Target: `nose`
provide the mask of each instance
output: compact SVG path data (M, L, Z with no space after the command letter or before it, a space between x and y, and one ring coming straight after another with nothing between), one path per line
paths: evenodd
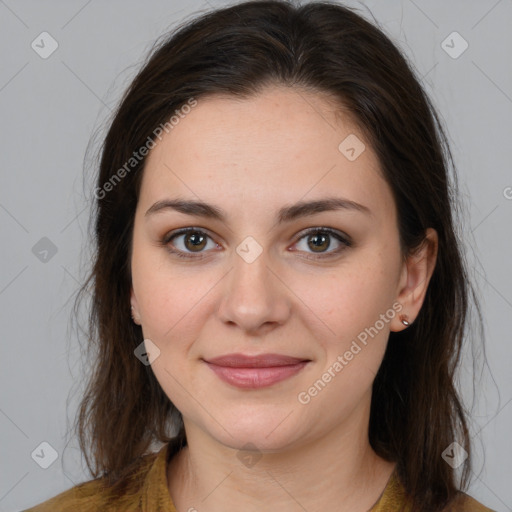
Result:
M221 321L232 326L237 326L245 332L252 335L263 334L285 323L289 317L291 308L290 291L279 277L278 272L270 267L264 250L257 259L249 263L237 254L233 254L233 267L224 280L218 314Z

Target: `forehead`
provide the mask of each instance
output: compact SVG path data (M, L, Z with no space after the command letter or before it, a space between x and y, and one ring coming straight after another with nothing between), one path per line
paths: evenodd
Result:
M246 209L276 206L304 199L310 200L336 194L363 204L372 204L371 209L394 215L394 205L389 185L382 179L378 160L355 123L324 95L283 87L272 87L248 98L215 95L197 99L197 105L181 116L174 126L150 152L146 162L140 197L141 202L155 201L170 196L196 197L216 203L244 200ZM347 158L347 145L352 146L359 155L355 160Z

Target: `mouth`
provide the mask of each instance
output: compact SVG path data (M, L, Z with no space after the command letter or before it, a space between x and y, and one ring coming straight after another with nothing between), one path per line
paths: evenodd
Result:
M212 371L223 381L233 386L248 389L256 389L270 386L293 376L300 372L311 360L276 354L265 354L254 356L249 356L242 354L229 354L207 360L202 359Z

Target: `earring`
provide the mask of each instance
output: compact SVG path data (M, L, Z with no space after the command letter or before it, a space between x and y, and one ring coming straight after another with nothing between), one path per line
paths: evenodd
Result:
M401 314L400 319L403 324L403 325L408 326L410 325L410 322L406 319L408 318L407 315L402 315Z

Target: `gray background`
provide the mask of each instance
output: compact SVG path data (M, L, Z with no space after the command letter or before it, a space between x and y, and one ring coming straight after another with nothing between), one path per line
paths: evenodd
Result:
M34 505L88 478L74 438L65 437L72 422L84 382L77 336L69 324L73 295L85 276L89 193L84 193L83 158L92 133L103 124L155 39L191 13L229 2L169 0L135 1L55 1L0 0L1 67L0 71L1 155L0 221L2 232L2 255L0 275L0 312L2 319L2 336L0 421L1 441L0 511L16 511ZM512 386L511 371L512 285L511 260L512 178L511 167L512 71L510 55L512 48L512 0L452 1L368 1L356 4L368 18L370 12L410 58L446 123L459 173L462 199L466 210L463 231L470 270L481 299L486 328L488 368L477 375L475 395L468 361L461 374L461 386L469 408L473 404L472 436L475 442L475 467L470 495L498 511L512 511L512 442ZM59 43L56 51L44 60L30 45L45 30ZM58 454L57 460L45 470L30 456L43 441L49 443ZM454 30L470 45L458 58L451 57L441 45ZM463 41L447 39L453 53L461 50Z

